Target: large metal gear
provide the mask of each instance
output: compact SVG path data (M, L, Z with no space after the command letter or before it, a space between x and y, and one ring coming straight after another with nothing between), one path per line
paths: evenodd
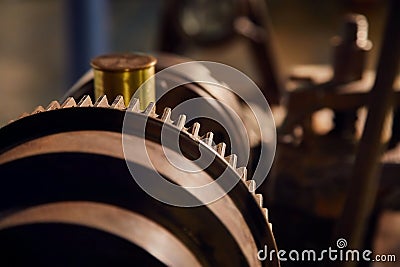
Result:
M71 96L61 104L55 100L46 108L39 106L31 114L25 113L17 120L0 129L0 265L5 266L39 265L44 266L108 266L112 265L183 266L280 266L275 253L271 261L259 261L257 257L258 251L266 246L271 250L277 250L261 194L255 194L255 182L247 179L245 167L236 167L237 155L225 156L225 142L213 146L213 132L199 137L200 123L195 123L186 128L185 115L174 117L169 108L165 108L162 116L157 116L153 102L144 111L140 110L138 100L133 100L127 108L122 97L117 97L110 106L106 96L100 98L93 104L89 96L85 96L77 103ZM229 177L240 180L233 189L221 198L207 205L185 208L164 204L145 193L132 178L126 164L126 159L144 174L161 173L166 180L185 187L184 181L164 156L160 133L163 127L178 134L182 160L193 160L199 157L199 149L215 158L210 165L195 176L202 181L212 181L223 172L227 172ZM121 140L124 116L129 116L131 121L146 124L145 140L157 162L155 171L140 164L140 156L125 159ZM136 141L143 141L134 126L124 133L130 135L133 147ZM195 198L188 191L187 198Z

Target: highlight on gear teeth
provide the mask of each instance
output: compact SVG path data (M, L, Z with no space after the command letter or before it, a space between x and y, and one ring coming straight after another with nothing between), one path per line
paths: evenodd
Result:
M171 120L172 109L168 107L165 108L162 115L160 117L155 111L155 103L151 102L144 110L140 110L140 100L134 97L130 102L130 104L127 108L124 103L124 98L120 95L116 97L110 105L106 95L99 97L93 105L91 97L87 95L82 97L78 103L73 97L69 97L61 104L57 101L53 101L48 105L46 109L41 106L36 107L32 113L24 113L16 120L43 112L48 112L59 109L70 108L80 108L84 107L103 108L110 108L124 111L140 113L168 124L173 125L196 141L201 142L214 151L227 163L227 166L231 166L244 183L260 207L266 210L263 206L263 195L255 193L256 185L254 180L247 180L247 171L246 167L236 167L237 161L237 154L232 154L225 157L226 143L222 142L213 146L213 132L208 132L203 136L199 138L200 123L194 122L190 127L186 128L184 126L186 122L186 115L180 114L177 121L175 122ZM11 123L15 121L15 120L8 122Z

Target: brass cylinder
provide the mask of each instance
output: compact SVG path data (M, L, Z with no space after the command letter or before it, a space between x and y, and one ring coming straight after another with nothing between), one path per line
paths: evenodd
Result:
M95 95L96 99L103 95L107 95L108 99L113 99L119 95L124 96L125 105L128 105L132 97L143 83L155 73L155 65L157 61L153 56L142 54L127 53L123 54L110 54L98 56L91 61L91 65L94 71L94 77ZM149 103L155 101L155 85L154 80L150 80L141 88L136 97L138 97L140 101L140 106L142 110L146 108Z

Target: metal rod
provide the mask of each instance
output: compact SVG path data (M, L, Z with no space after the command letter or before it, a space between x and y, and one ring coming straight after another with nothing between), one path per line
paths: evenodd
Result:
M400 1L396 0L391 0L388 9L388 15L380 53L375 82L370 94L368 110L368 114L363 134L360 142L356 158L347 198L342 215L337 224L336 238L345 238L348 242L348 248L353 249L363 249L365 234L370 216L376 197L379 184L379 179L380 159L385 146L382 140L383 129L391 109L394 96L393 91L393 86L395 78L398 73L400 62L400 24ZM336 266L356 266L358 262L346 262L338 262Z

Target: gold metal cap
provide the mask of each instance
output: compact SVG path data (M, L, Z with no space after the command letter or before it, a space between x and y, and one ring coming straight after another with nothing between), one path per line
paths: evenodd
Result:
M98 56L91 61L91 65L94 71L95 97L97 98L105 94L110 100L120 95L124 96L125 104L128 105L130 100L133 95L142 84L155 73L156 58L149 55L136 53L123 53L119 54L110 54ZM140 99L141 109L143 109L151 102L155 102L155 85L153 80L151 83L147 82L145 86L141 88L138 97Z

